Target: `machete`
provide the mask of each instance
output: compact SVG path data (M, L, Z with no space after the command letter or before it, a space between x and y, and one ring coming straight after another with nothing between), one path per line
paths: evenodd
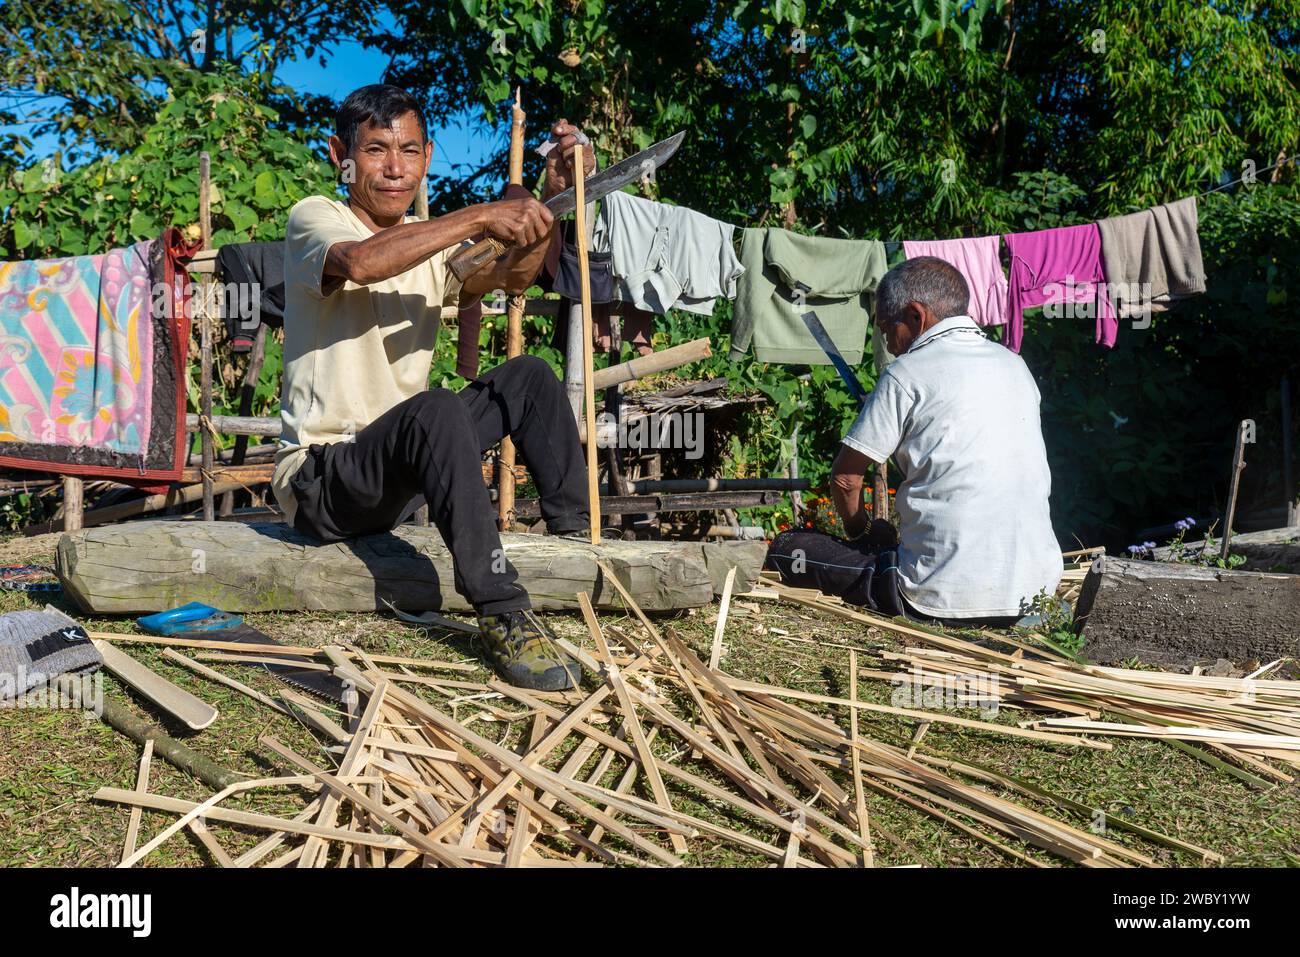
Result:
M866 400L868 395L824 327L815 311L802 312L801 317L809 331L829 358L852 395L861 406Z
M676 153L686 131L680 131L672 136L609 167L585 180L585 200L591 203L658 168ZM460 282L507 252L507 245L493 236L487 237L458 253L449 260L449 268ZM543 203L556 218L574 210L576 204L574 188L570 187Z

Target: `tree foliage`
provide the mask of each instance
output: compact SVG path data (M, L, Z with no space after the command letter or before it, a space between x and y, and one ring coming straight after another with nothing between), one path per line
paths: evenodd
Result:
M57 0L42 5L12 0L0 9L0 122L34 114L33 132L55 133L68 150L59 157L31 157L21 135L0 140L0 256L56 255L98 250L155 233L165 221L191 225L196 215L197 151L210 149L217 192L216 242L282 236L284 213L298 196L334 189L314 128L331 104L274 86L275 69L293 55L323 56L333 42L359 38L391 56L387 79L412 89L425 103L434 129L465 117L497 145L486 165L430 179L434 214L495 195L505 175L508 100L521 87L533 142L561 115L589 128L606 163L684 129L683 149L642 192L742 225L784 225L801 232L859 238L938 238L1065 225L1165 202L1266 167L1300 148L1300 0L1259 3L1092 0L542 0L452 0L436 6L407 0L342 0L338 4ZM1139 331L1124 325L1113 353L1092 345L1089 322L1029 316L1024 354L1041 386L1058 534L1115 544L1126 531L1192 512L1207 514L1222 501L1235 419L1256 417L1262 436L1245 477L1247 495L1281 505L1278 384L1300 346L1296 244L1300 197L1289 167L1276 183L1215 194L1200 207L1209 292ZM802 472L820 484L854 408L828 366L807 370L726 360L730 310L722 303L712 318L672 313L656 326L656 346L709 335L715 355L686 374L724 375L769 397L769 410L727 441L727 475L780 474L799 426ZM550 319L529 317L528 347L558 365ZM451 337L442 337L432 381L455 386ZM503 330L487 322L482 333L486 366L504 356ZM541 160L528 152L525 181L540 174ZM874 382L868 363L857 371L865 386ZM205 29L200 47L187 45L195 28Z

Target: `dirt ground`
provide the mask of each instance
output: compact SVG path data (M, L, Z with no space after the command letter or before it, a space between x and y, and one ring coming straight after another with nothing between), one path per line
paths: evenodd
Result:
M933 726L922 747L930 753L991 766L1114 818L1141 824L1221 853L1232 866L1300 866L1300 783L1259 790L1162 742L1116 738L1110 752L1012 739L974 730ZM0 866L107 866L119 859L128 820L127 808L91 800L98 787L133 788L141 749L121 734L78 712L16 708L0 711ZM860 668L887 668L878 653L901 648L887 634L785 604L733 602L722 668L735 676L831 695L848 693L848 648L858 649ZM319 747L305 728L238 693L192 675L145 645L126 649L156 671L190 687L222 712L215 725L198 734L167 728L194 749L233 770L265 775L272 766L257 739L268 732L298 750ZM387 616L327 613L249 615L249 623L280 640L317 646L347 638L368 651L478 663L469 641L430 633ZM1009 860L987 845L914 809L874 794L867 796L869 814L900 837L902 845L882 844L876 858L881 865L1006 866ZM163 761L154 760L150 789L194 801L208 797L211 790ZM205 866L212 862L196 839L177 835L146 860L146 866ZM769 862L702 839L692 842L687 862L699 866L766 866ZM0 542L0 563L51 563L57 535ZM678 616L671 622L685 640L707 657L717 606ZM860 732L894 744L906 744L915 729L912 721L863 713ZM1111 828L1107 836L1171 866L1196 866L1200 861ZM234 807L287 815L302 806L297 795L257 793L229 802ZM233 855L257 842L256 834L211 822L212 830ZM577 615L551 614L547 619L559 633L587 645L586 633ZM152 721L161 719L108 675L104 691ZM134 631L130 619L91 619L56 601L90 630ZM272 696L280 686L261 671L218 666ZM894 685L883 680L862 680L859 695L888 704ZM0 592L0 612L42 606L19 592ZM175 818L145 811L140 838L142 843ZM682 804L687 813L710 813L704 796ZM602 620L632 631L636 623L622 615L605 615ZM1004 708L995 720L1012 724L1025 714ZM1040 861L1061 863L1031 847L1016 847ZM494 727L492 732L505 742L512 729ZM484 680L490 673L482 666L469 679ZM1030 804L1057 817L1067 811ZM1090 819L1081 815L1070 822L1086 828Z

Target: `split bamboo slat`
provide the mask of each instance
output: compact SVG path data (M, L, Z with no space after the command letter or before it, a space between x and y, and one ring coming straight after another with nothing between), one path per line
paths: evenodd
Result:
M726 845L780 867L873 867L887 854L889 863L915 863L915 852L873 809L889 802L930 817L1008 860L1033 867L1065 862L1087 867L1154 867L1156 847L1176 851L1206 863L1223 863L1217 852L1125 819L1098 832L1094 809L1001 771L958 759L931 746L926 730L957 724L967 732L1021 738L1026 747L1097 749L1103 762L1114 738L1138 736L1168 742L1261 788L1292 780L1286 769L1300 765L1300 690L1294 682L1253 677L1234 679L1091 666L990 632L978 643L912 623L884 619L806 591L764 581L769 597L839 617L903 641L903 650L849 648L847 698L741 679L720 668L727 615L723 605L710 649L701 658L669 626L661 629L642 612L617 576L602 565L602 582L621 597L636 631L601 621L584 593L579 602L591 645L556 639L588 669L586 690L543 693L410 671L415 660L371 656L348 644L317 649L274 646L278 657L295 654L353 684L361 701L335 724L293 692L276 701L170 650L168 657L269 707L293 713L317 733L323 758L298 753L268 734L260 742L278 765L269 777L235 783L199 803L149 792L146 755L134 790L104 788L95 797L132 809L122 866L133 866L182 830L198 839L216 865L241 867L413 866L512 867L693 864L709 846ZM979 688L958 707L1041 712L1020 722L961 716L941 709L885 706L862 697L859 679ZM303 808L292 817L232 809L228 799L266 789L294 789L303 795ZM253 660L267 649L194 640L183 643L227 654L204 657L225 664ZM223 848L219 824L263 833L262 843L238 856ZM141 809L173 815L173 822L137 848ZM860 650L884 667L857 667Z

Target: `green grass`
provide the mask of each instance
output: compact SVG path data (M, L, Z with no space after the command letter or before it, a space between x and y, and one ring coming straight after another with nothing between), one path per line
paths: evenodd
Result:
M1300 866L1300 785L1282 785L1260 792L1164 743L1114 737L1111 752L1046 744L933 724L920 751L984 765L1105 813L1109 819L1134 822L1218 852L1234 866ZM100 786L133 788L140 754L138 745L99 722L73 712L13 709L0 713L0 866L104 866L116 863L126 833L128 809L91 800ZM722 668L736 676L829 695L848 695L848 652L840 644L857 648L860 667L892 670L878 662L879 651L902 649L887 634L783 604L762 603L756 613L733 605ZM302 753L324 759L311 734L284 716L175 665L149 645L123 646L152 669L191 688L221 711L215 725L197 734L167 724L108 675L104 691L227 768L260 776L283 773L258 744L258 737L270 733ZM319 646L345 638L372 652L477 662L467 641L454 637L436 637L387 617L366 614L296 613L249 616L249 623L286 642ZM898 845L876 835L877 863L983 867L1015 863L995 849L900 802L868 792L870 820L896 834ZM785 840L771 827L736 815L729 807L670 782L676 808L782 846ZM702 866L768 866L768 859L711 839L692 840L687 863ZM156 757L150 779L150 790L192 800L209 797L210 789ZM174 837L146 859L146 866L196 866L211 863L198 841L186 834ZM254 792L228 801L230 807L289 816L303 805L302 790ZM717 606L667 621L703 657L707 657ZM861 713L860 734L906 746L916 725L911 720ZM1200 861L1110 827L1106 836L1170 866L1196 866ZM0 543L0 561L51 561L55 536ZM656 752L719 784L727 783L668 734L655 741ZM210 821L214 834L233 856L254 845L264 835ZM474 724L479 733L514 746L528 735L529 720ZM1008 792L1006 796L1086 830L1091 818ZM259 670L216 665L271 696L282 686ZM577 615L553 614L547 618L562 635L587 644L586 633ZM55 601L91 630L133 630L129 619L89 619ZM865 699L889 704L893 684L863 679L858 694ZM140 843L176 819L172 814L144 812ZM41 606L21 593L0 592L0 612ZM624 615L601 615L608 625L634 635L637 625ZM1061 861L1009 838L1000 840L1036 859L1055 864ZM618 757L601 781L613 787L627 765ZM1024 719L1026 713L1004 708L994 720L1005 724ZM834 708L801 705L845 724L848 718ZM468 680L489 678L481 666ZM633 793L649 796L640 779Z

